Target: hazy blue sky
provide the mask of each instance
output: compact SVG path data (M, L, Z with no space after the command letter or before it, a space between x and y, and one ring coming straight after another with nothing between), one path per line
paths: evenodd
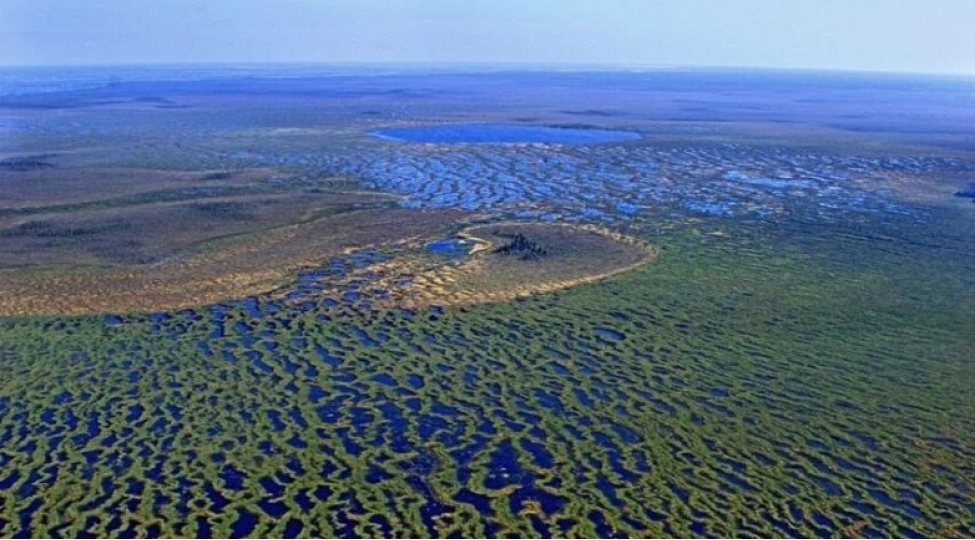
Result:
M975 74L975 0L221 0L0 0L0 65L61 64L248 62L452 62L524 63L794 67L939 72Z

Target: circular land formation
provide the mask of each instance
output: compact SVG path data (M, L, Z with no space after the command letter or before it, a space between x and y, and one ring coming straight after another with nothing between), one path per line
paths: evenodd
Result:
M368 268L375 281L375 286L385 292L383 300L377 304L410 308L432 305L458 305L506 301L535 294L549 292L610 277L652 261L657 257L657 249L641 240L599 227L545 223L506 222L468 227L459 233L457 240L467 247L467 254L459 258L455 252L438 253L429 249L414 250Z

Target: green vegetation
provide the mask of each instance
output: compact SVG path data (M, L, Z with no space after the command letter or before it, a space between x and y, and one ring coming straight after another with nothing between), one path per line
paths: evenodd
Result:
M644 237L663 248L659 262L605 282L513 303L414 314L382 311L341 318L325 307L256 318L235 307L221 321L202 310L107 325L101 317L2 320L4 371L0 404L4 536L28 527L36 535L118 534L157 535L280 535L300 529L302 535L707 535L972 535L971 475L975 400L970 388L975 287L952 238L938 239L936 225L884 243L835 227L783 226L762 229L717 219L698 223L656 223Z
M815 73L760 82L730 74L660 73L403 74L379 77L241 78L225 83L133 84L4 98L1 102L0 175L0 480L0 537L327 536L560 536L973 536L975 519L975 229L972 203L952 195L972 178L972 153L959 138L971 125L957 107L972 91L966 84L889 79L862 88ZM366 133L383 126L475 122L565 125L581 118L597 127L640 132L641 138L614 145L413 145L370 138ZM429 241L464 237L470 254L436 253ZM414 287L434 293L412 304L394 295Z

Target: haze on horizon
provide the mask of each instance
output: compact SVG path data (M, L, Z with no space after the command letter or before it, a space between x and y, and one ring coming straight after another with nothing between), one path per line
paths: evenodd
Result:
M3 0L0 4L0 66L57 65L260 63L278 62L573 65L596 65L626 67L681 66L786 68L909 72L975 75L975 35L969 28L975 17L975 2L968 0L631 0L405 0L280 0L143 0Z

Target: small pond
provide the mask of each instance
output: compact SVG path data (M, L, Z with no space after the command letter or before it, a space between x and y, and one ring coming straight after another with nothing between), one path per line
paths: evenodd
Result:
M474 242L470 240L454 238L455 239L445 239L432 242L427 244L426 248L429 252L453 258L467 255Z

